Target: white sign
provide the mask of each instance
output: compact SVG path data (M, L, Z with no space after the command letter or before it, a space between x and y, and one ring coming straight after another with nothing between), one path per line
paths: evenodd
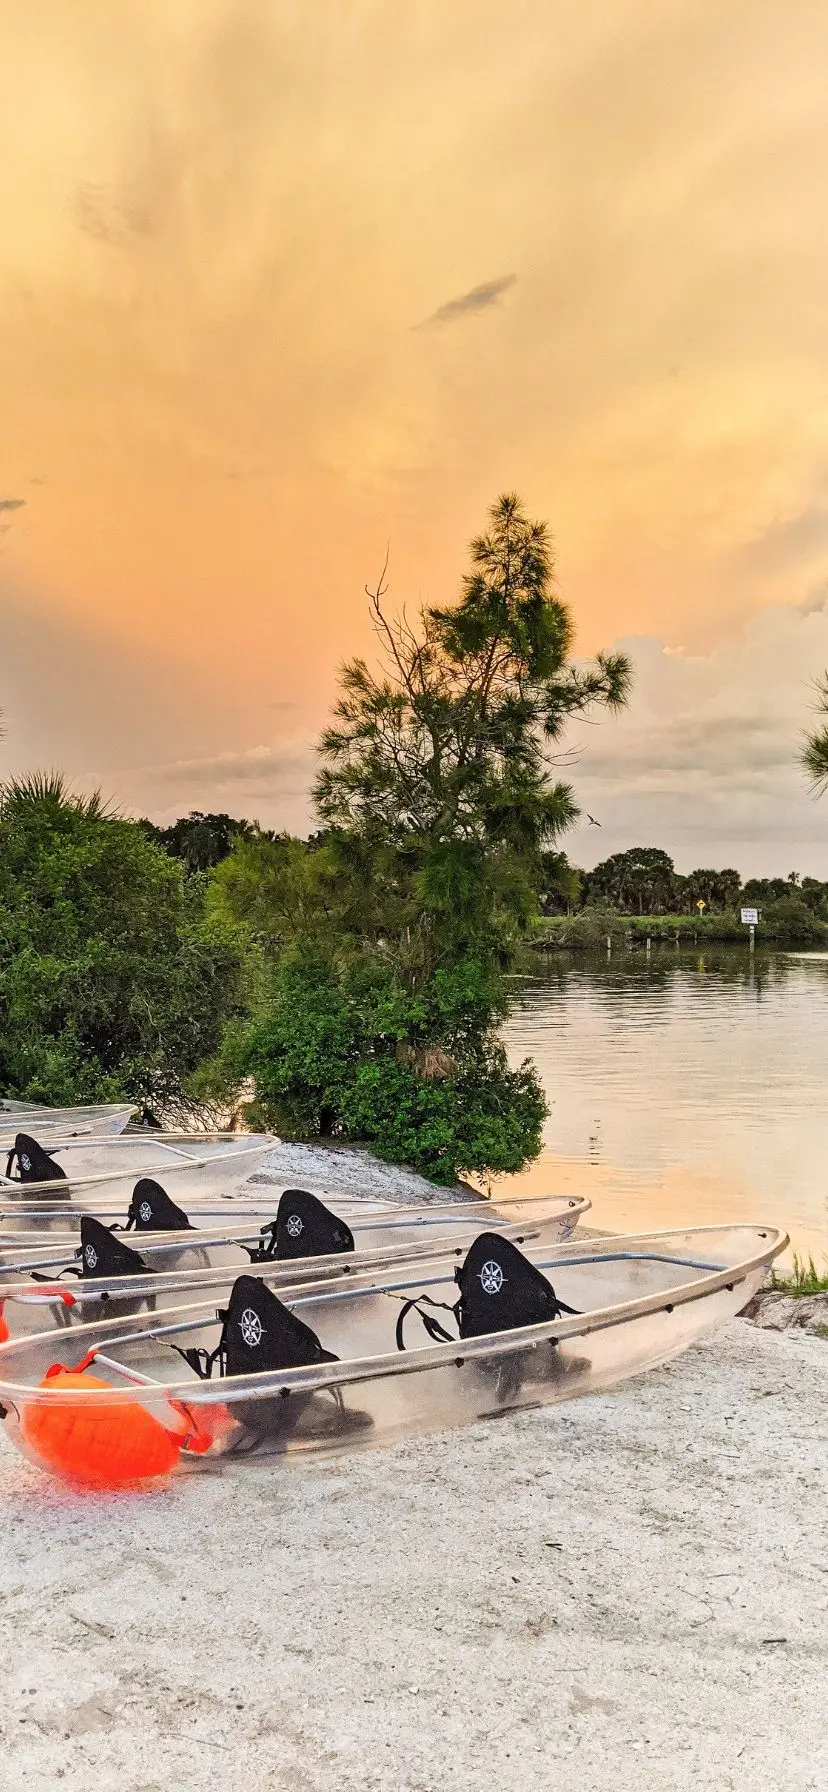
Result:
M752 926L758 925L759 917L757 908L741 908L741 923Z

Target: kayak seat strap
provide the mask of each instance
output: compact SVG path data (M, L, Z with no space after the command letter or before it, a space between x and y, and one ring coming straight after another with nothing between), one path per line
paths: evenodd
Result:
M452 1305L434 1300L425 1294L408 1300L402 1305L397 1321L395 1334L397 1351L405 1351L404 1328L406 1319L412 1309L417 1312L430 1338L435 1342L455 1342L455 1335L449 1332L433 1314L426 1311L425 1306L439 1308L451 1314L457 1324L459 1303Z
M60 1268L56 1275L33 1269L25 1271L32 1281L53 1284L66 1275L80 1276L82 1272L80 1266L75 1264L66 1264Z
M220 1376L225 1374L226 1346L226 1339L228 1312L225 1308L217 1311L216 1316L222 1327L219 1341L214 1350L209 1351L204 1347L183 1348L176 1345L170 1346L201 1379L212 1380L214 1366L218 1362Z

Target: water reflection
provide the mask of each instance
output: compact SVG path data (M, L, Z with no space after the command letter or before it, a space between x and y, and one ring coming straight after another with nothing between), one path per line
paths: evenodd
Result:
M590 1194L598 1222L611 1228L742 1219L784 1223L799 1247L828 1252L828 1209L825 1168L828 1157L828 955L770 954L729 947L685 952L655 946L650 954L643 951L533 959L516 981L517 1003L506 1033L512 1062L531 1054L539 1068L551 1104L543 1158L513 1184Z

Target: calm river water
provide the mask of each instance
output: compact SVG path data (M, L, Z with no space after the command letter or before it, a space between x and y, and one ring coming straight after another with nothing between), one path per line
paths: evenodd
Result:
M551 1103L543 1156L511 1185L522 1190L587 1193L593 1202L594 1222L611 1230L740 1219L784 1224L797 1248L828 1254L828 955L749 954L738 948L688 953L660 947L651 953L615 952L611 958L561 955L539 960L517 982L518 999L505 1036L512 1063L533 1056Z

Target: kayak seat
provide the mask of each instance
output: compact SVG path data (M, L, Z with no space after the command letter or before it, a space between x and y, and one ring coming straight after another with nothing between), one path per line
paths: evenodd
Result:
M221 1334L215 1350L175 1348L201 1378L210 1379L216 1366L222 1379L338 1361L334 1354L324 1349L315 1333L284 1305L267 1285L257 1277L242 1275L235 1280L227 1308L219 1312ZM337 1433L344 1429L363 1428L372 1423L370 1416L348 1410L338 1389L282 1397L282 1393L230 1403L229 1411L243 1429L232 1448L237 1451L256 1448L263 1441L292 1434L311 1408L316 1408L315 1431L320 1430L319 1403L332 1394L335 1408L326 1411L320 1427Z
M211 1379L216 1365L222 1378L306 1366L319 1362L339 1360L323 1348L315 1333L281 1302L263 1280L242 1274L234 1281L228 1307L217 1312L222 1331L215 1350L175 1348L202 1379Z
M465 1339L545 1323L576 1311L558 1298L550 1282L511 1241L493 1232L483 1232L475 1239L462 1265L454 1271L460 1298L452 1305L435 1301L428 1296L416 1296L404 1303L397 1322L396 1339L398 1349L405 1349L403 1333L406 1316L413 1309L417 1311L429 1336L436 1342L454 1342L453 1335L426 1308L440 1307L454 1318L459 1339Z
M127 1215L126 1230L147 1231L176 1231L193 1229L186 1213L173 1202L162 1186L152 1178L140 1178L135 1185Z
M545 1323L573 1310L558 1298L551 1283L510 1240L490 1232L481 1234L473 1243L462 1265L454 1273L461 1293L456 1308L459 1334L462 1339Z
M80 1232L81 1240L79 1253L80 1265L76 1272L84 1279L100 1279L152 1273L144 1258L113 1231L92 1215L83 1214L81 1218Z
M24 1183L35 1183L66 1179L66 1172L35 1138L24 1133L18 1133L7 1159L6 1176ZM17 1166L16 1175L14 1169L15 1162Z
M280 1199L276 1219L261 1229L261 1243L255 1248L246 1247L252 1262L278 1261L348 1252L355 1248L353 1235L349 1227L314 1194L302 1189L284 1190Z

